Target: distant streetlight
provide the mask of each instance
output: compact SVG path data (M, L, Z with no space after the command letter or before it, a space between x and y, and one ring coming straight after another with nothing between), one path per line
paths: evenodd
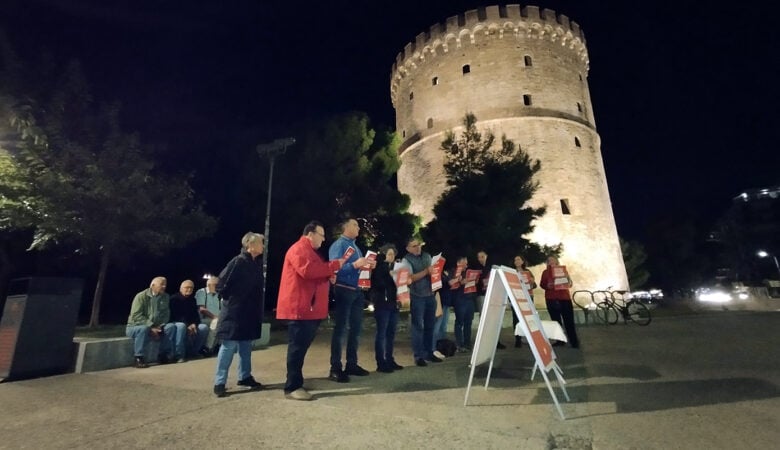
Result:
M762 258L771 256L774 261L776 267L779 275L780 275L780 263L778 263L778 260L776 256L763 250L759 250L756 255Z
M280 138L269 143L257 145L256 150L261 158L268 157L270 162L269 170L267 199L264 236L265 238L263 257L263 277L266 278L267 272L267 266L269 246L270 223L270 219L272 192L272 183L275 157L285 153L287 147L292 145L296 142L295 138L290 137L286 138ZM268 282L264 282L262 294L262 307L264 311L266 286Z

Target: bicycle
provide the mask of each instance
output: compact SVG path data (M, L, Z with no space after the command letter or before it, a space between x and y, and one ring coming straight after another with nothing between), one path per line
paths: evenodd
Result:
M637 300L630 299L626 302L625 295L629 292L625 291L596 291L594 294L594 299L603 299L597 302L596 316L599 321L608 324L616 324L621 316L625 324L631 321L641 326L648 326L652 319L650 311L644 304Z

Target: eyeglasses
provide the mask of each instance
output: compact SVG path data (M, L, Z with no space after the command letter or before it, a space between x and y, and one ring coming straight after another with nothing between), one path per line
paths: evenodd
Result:
M316 231L315 230L315 234L316 234L322 237L322 238L326 238L326 235L324 233L320 233Z

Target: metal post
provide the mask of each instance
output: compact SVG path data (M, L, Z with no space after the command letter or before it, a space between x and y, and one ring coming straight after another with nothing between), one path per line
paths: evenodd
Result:
M264 236L265 238L262 264L262 268L264 280L267 280L267 266L269 250L270 232L270 220L272 193L272 187L275 158L277 155L285 153L288 146L296 143L295 138L279 138L270 143L258 145L256 149L260 157L269 156L269 168L268 189L266 211ZM261 295L261 306L264 310L266 289L267 281L263 283L263 289Z
M270 157L270 163L268 185L267 203L264 234L265 238L263 257L263 274L264 280L262 292L262 306L264 309L265 297L267 280L267 268L270 228L270 215L271 209L272 187L273 174L275 158L275 155L271 154Z

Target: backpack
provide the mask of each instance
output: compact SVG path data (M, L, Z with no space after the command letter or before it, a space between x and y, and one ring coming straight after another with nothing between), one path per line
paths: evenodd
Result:
M436 345L436 349L446 357L451 357L455 355L456 351L456 344L452 340L446 339L441 339L437 341Z

